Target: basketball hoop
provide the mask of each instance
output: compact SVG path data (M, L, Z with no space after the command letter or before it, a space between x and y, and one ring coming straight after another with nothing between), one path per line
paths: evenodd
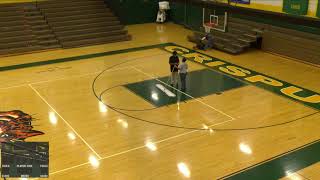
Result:
M212 29L217 25L214 23L207 22L209 23L204 23L203 27L205 28L205 32L208 33L212 32L211 31L211 29Z

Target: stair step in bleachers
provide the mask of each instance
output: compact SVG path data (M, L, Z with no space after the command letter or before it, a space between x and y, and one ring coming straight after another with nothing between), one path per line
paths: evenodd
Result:
M102 8L100 9L88 9L80 11L79 10L69 11L53 12L46 12L46 17L48 18L57 17L55 18L61 17L77 15L82 14L89 14L104 13L108 16L114 15L113 14L110 9L106 8Z
M21 53L25 53L27 52L40 50L42 48L39 46L31 46L27 47L28 46L24 47L17 47L4 49L0 49L0 55L14 54Z
M108 14L104 12L99 12L101 13L94 13L79 15L72 15L61 17L47 17L48 21L53 22L51 23L57 22L72 21L85 19L96 18L101 18L105 17L111 19L117 20L117 17L115 17L111 14L110 13Z
M89 9L102 9L107 7L100 4L91 4L89 5L75 6L59 7L55 7L51 8L49 7L45 8L41 8L41 5L39 5L40 9L42 10L40 11L46 13L49 12L56 12L73 11L83 11ZM43 3L45 3L44 1Z
M84 6L97 5L101 5L105 6L104 2L99 0L88 0L86 1L49 1L45 3L40 3L41 10L42 9L51 9L56 8L75 7Z
M78 28L74 30L73 29L69 30L64 29L63 31L56 32L57 35L61 37L70 36L74 35L75 34L87 34L92 33L105 32L117 30L121 29L121 31L124 27L122 25L110 26L107 27L103 26L99 26L95 27L93 26L89 26L85 25L87 26L80 28Z
M5 49L19 47L24 47L37 45L38 41L31 38L28 38L26 35L26 40L24 41L11 42L1 43L0 45L0 49Z
M59 40L62 41L72 41L84 39L96 38L101 37L105 37L117 35L123 35L127 34L127 31L125 30L115 30L117 31L112 31L96 33L82 34L70 35L62 37L60 35Z
M81 19L69 21L63 21L53 22L49 21L49 24L53 27L60 27L76 25L82 24L86 24L96 22L108 22L111 26L111 24L114 25L120 24L120 21L116 18L118 17L94 17L96 18L91 18Z
M89 44L93 45L96 44L100 44L116 42L126 41L131 40L131 37L128 35L117 35L119 36L102 37L91 39L85 39L77 41L74 41L64 42L64 47L72 47L83 46L87 46Z

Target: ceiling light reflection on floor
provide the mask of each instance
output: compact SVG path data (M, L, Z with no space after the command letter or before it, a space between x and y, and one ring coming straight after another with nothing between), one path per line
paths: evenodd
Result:
M123 128L127 129L128 128L128 124L127 121L126 121L122 119L118 119L117 121Z
M49 120L51 124L56 125L57 123L57 118L54 112L49 112Z
M250 146L246 145L248 144L240 143L239 146L239 148L243 153L248 154L252 154L252 148L251 150Z
M152 99L153 99L157 101L159 100L158 94L154 92L153 91L151 95Z
M76 138L75 134L73 132L69 132L68 135L69 139L71 140L75 140Z
M99 161L95 156L91 155L90 154L89 160L90 164L94 167L97 168L95 167L99 167L100 163Z
M181 162L177 164L178 169L182 175L188 178L190 178L191 174L191 173L188 167L185 163Z
M102 114L103 113L107 112L107 108L106 105L99 101L99 110Z
M145 145L148 149L152 151L156 151L157 150L157 146L152 142L151 141L147 141L145 144Z

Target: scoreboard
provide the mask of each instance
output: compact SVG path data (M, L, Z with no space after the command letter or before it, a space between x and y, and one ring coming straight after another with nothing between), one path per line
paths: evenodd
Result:
M43 178L47 178L49 175L49 142L2 142L1 145L1 177L6 178L39 178L37 177Z

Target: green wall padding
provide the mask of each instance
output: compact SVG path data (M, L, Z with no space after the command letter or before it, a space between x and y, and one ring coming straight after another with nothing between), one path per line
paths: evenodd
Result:
M172 21L178 24L182 24L187 27L195 30L199 30L202 25L202 7L193 5L189 3L175 2L171 2L170 6L171 8L170 12L170 16Z
M171 7L174 6L171 11L172 16L172 21L179 24L183 24L188 27L189 27L193 30L199 30L199 27L202 26L202 7L195 5L187 5L186 20L186 22L184 22L184 17L183 19L182 14L184 14L184 10L185 4L180 2L178 2L173 5L171 3ZM275 26L291 29L320 35L320 28L318 28L310 26L305 26L297 24L288 23L272 18L258 17L248 16L236 14L228 14L231 16L249 20L262 23L269 24ZM224 11L223 9L216 9L216 12L221 13L225 12ZM320 12L320 8L318 8L318 15Z
M129 24L133 24L148 23L155 22L158 10L158 0L106 0L107 4L120 19L122 23L129 25Z
M304 32L315 34L316 34L320 35L320 29L318 28L296 24L288 23L274 19L258 17L246 16L244 15L232 14L233 17L250 20L253 21L260 23L269 24L275 26L291 29L299 31Z
M186 26L192 29L199 30L202 25L202 18L203 14L202 7L193 5L191 4L187 4L186 9Z
M317 12L316 16L317 14L317 17L320 17L320 0L318 2Z
M185 13L185 9L186 7L184 3L176 2L171 2L170 7L171 8L170 13L170 18L174 23L181 24L185 24L186 22Z
M284 0L283 3L283 11L290 14L299 15L306 15L308 11L309 0Z

